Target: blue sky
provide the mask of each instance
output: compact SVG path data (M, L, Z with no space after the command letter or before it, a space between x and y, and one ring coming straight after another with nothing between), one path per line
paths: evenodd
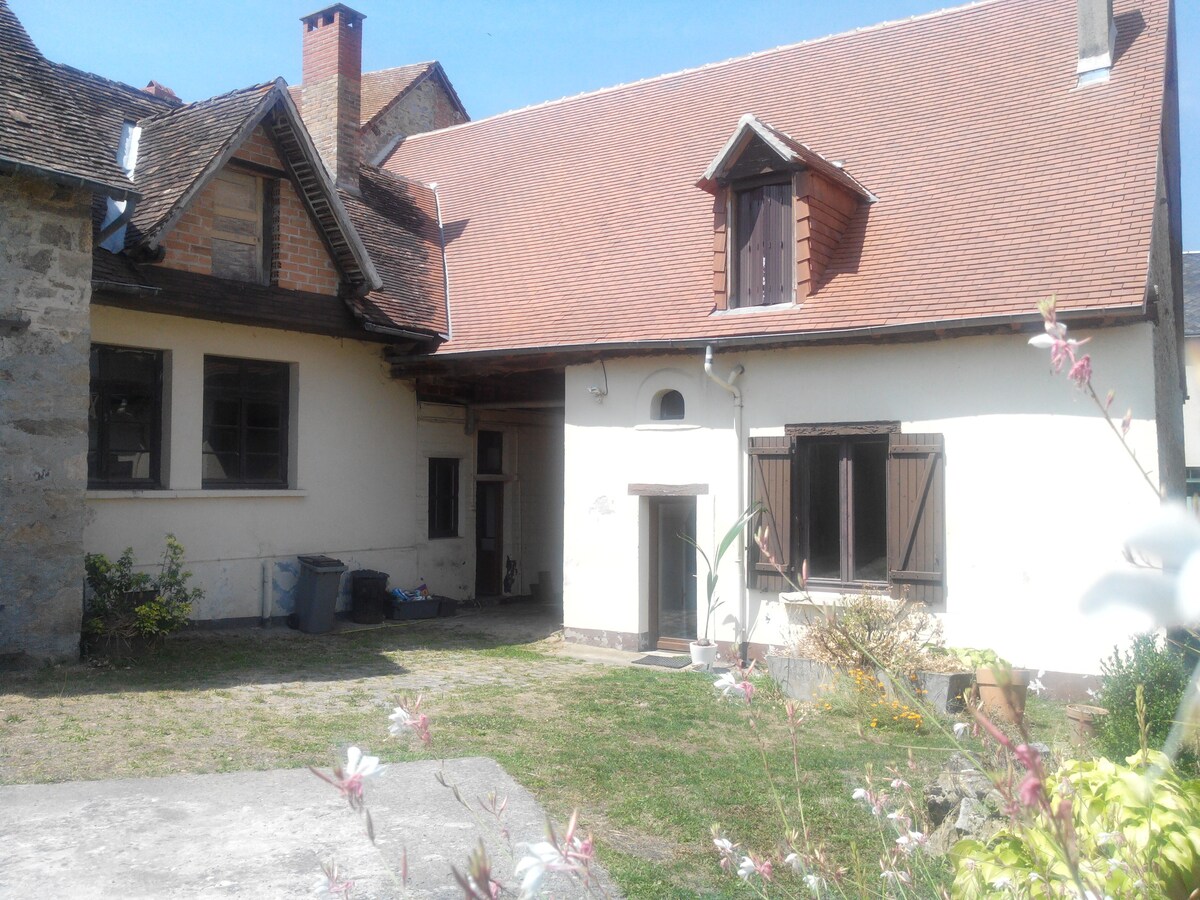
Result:
M364 29L364 68L370 70L432 59L440 60L474 119L530 104L956 5L945 0L852 0L840 3L793 0L641 0L592 0L576 3L529 0L444 0L427 4L410 0L359 0L350 4L368 16ZM8 0L40 48L49 58L141 87L152 78L174 89L184 100L194 100L279 76L291 83L300 81L300 16L320 8L322 0L204 0L200 2L128 0L116 6L88 0ZM1185 249L1200 249L1200 2L1176 0L1180 70Z

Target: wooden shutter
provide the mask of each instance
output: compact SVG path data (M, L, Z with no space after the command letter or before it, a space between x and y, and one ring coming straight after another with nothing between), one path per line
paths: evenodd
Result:
M756 535L761 527L768 527L768 546L773 557L789 575L795 571L793 552L793 455L794 439L789 437L762 437L749 439L749 454L751 489L750 504L762 507L749 524L749 546L747 572L748 587L766 591L782 591L791 589L788 582L764 556L757 545Z
M213 178L212 274L217 277L256 282L261 279L263 256L262 237L263 231L261 182L256 176L234 170L224 169Z
M887 496L889 577L893 596L903 596L936 607L944 605L946 581L945 550L944 444L942 435L892 433L889 437Z
M738 192L736 196L735 222L736 246L735 290L736 306L756 306L792 302L794 275L794 218L792 210L792 185L790 181L782 184L768 184Z

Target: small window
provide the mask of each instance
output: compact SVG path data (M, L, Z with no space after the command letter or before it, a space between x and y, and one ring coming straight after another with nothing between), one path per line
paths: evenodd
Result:
M498 475L503 473L503 433L498 431L480 430L477 437L477 473L482 474Z
M271 221L265 213L266 202L271 192L261 177L226 167L213 178L213 226L211 242L212 274L217 277L262 284L271 271L267 262L271 242L267 239Z
M459 507L459 460L455 458L430 458L428 474L428 537L432 539L457 537L459 533L458 511Z
M683 396L679 391L673 390L661 391L655 397L652 414L655 420L682 420L685 416L685 404Z
M815 581L825 580L842 584L887 583L887 536L886 479L888 440L874 439L800 441L797 446L797 474L800 488L799 547L802 558L808 558L809 577Z
M791 181L756 185L734 190L731 210L733 217L732 276L730 306L735 307L765 306L792 302L795 278L794 249L794 222Z
M162 380L163 356L161 352L98 345L91 348L90 365L88 476L89 485L98 488L160 486Z
M287 363L269 362L206 356L204 360L203 487L262 488L286 488L288 484L289 402L290 371Z

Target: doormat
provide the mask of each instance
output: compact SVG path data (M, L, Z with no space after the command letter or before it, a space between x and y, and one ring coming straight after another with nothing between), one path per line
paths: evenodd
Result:
M681 669L691 664L690 656L662 656L648 655L638 659L633 660L632 664L664 667L674 669Z

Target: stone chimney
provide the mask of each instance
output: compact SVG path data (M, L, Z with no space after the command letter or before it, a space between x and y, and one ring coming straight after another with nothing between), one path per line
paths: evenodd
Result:
M1108 80L1114 59L1116 29L1114 21L1112 0L1077 0L1077 22L1078 52L1077 73L1079 86Z
M361 154L359 140L361 101L362 22L365 16L339 3L302 18L303 28L302 69L304 122L329 173L339 187L357 190Z

